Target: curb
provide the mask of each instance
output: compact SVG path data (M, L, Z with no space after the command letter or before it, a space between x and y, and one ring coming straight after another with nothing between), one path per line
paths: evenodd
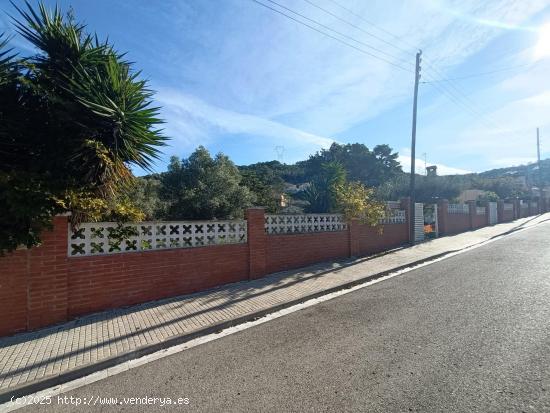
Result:
M509 235L520 230L525 228L515 228L494 236L488 239L457 250L450 250L380 272L342 284L265 309L250 313L243 316L221 322L190 333L173 336L162 342L140 347L124 354L105 359L99 362L78 368L55 376L42 379L18 386L0 391L0 404L8 402L13 398L21 397L72 381L102 370L115 366L124 362L145 356L176 345L182 344L202 336L220 332L221 330L261 318L271 313L335 292L351 288L357 285L383 277L395 272L419 265L484 243L494 238ZM538 226L540 222L532 226ZM549 220L540 221L545 222Z

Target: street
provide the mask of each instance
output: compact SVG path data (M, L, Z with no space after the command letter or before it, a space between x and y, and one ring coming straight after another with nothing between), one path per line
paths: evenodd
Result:
M85 398L118 398L118 405L89 406L59 405L55 396L51 405L26 407L18 411L106 411L150 412L157 411L392 411L461 411L465 412L550 411L550 224L546 223L470 251L237 333L125 372L61 395ZM122 397L146 397L188 398L189 404L174 406L122 404Z

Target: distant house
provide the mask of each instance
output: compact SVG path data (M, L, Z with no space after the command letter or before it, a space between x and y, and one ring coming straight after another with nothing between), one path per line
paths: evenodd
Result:
M437 166L435 165L431 165L433 166L428 166L426 169L427 176L431 177L433 176L437 176Z
M284 191L287 193L292 194L303 191L309 188L310 184L309 182L305 182L307 183L295 184L285 183L285 186Z
M468 201L476 201L480 196L484 196L486 193L486 191L478 189L466 189L468 190L463 190L457 199L458 199L459 203L465 203Z

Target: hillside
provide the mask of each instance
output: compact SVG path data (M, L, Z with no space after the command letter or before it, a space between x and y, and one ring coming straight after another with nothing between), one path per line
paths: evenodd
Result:
M482 172L477 175L486 178L513 177L524 176L529 180L538 181L538 169L536 163L532 163L530 164L494 169ZM544 182L549 185L550 181L550 159L541 160L541 168Z

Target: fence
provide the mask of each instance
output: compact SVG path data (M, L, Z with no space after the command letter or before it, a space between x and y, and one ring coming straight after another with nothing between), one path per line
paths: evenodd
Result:
M85 223L69 231L68 250L68 256L86 256L180 248L189 248L213 245L220 245L242 243L247 243L247 223L243 220L237 221L222 221L142 222L134 224L119 224L110 222L92 223Z
M324 261L367 255L397 247L409 241L410 200L389 203L387 216L382 220L384 231L356 222L346 223L340 214L265 215L263 209L248 209L245 220L223 221L205 221L145 222L121 226L111 223L87 223L74 230L70 229L67 217L55 217L52 230L42 234L43 244L38 248L21 249L0 258L0 336L49 325L92 312L199 291L228 283L258 278L270 273ZM472 204L455 206L442 199L438 204L439 232L444 235L468 230L487 225L487 214ZM526 213L538 211L539 205L522 206L516 200L513 204L497 203L500 222L520 211ZM539 204L545 212L550 205L545 201Z
M74 229L70 228L67 217L55 217L52 230L43 234L43 245L37 248L18 250L0 259L0 336L41 327L97 311L204 290L223 284L262 277L266 274L319 262L368 254L407 243L408 237L405 211L392 209L385 220L383 233L357 222L346 223L340 214L264 215L263 209L248 209L246 220L224 221L199 221L149 222L121 225L110 223L86 223Z
M448 213L453 214L469 214L469 206L466 204L448 204Z
M486 208L484 207L476 207L476 215L485 215L486 213Z
M265 230L267 234L309 233L310 232L341 231L346 229L347 225L342 214L311 214L289 215L278 215L270 214L265 216Z

